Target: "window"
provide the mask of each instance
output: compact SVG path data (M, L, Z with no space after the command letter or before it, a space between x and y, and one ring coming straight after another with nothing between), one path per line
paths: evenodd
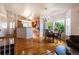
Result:
M0 28L3 29L3 28L6 29L7 27L7 22L0 22Z
M15 22L10 22L10 28L15 28Z
M54 32L56 30L60 32L64 32L64 28L65 28L64 24L64 20L57 20L59 21L55 21L55 23Z

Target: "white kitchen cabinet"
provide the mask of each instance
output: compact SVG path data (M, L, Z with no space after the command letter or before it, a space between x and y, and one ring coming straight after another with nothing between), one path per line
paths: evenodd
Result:
M25 27L21 28L17 28L17 38L32 38L32 33L33 35L32 28L33 27Z

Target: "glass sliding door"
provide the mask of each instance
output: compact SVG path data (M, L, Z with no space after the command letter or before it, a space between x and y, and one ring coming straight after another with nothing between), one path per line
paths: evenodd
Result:
M64 20L57 20L56 22L55 20L54 27L54 31L57 31L62 33L63 31L65 34L65 25Z

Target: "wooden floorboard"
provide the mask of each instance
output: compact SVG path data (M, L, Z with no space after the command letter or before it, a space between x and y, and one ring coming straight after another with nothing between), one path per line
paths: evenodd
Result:
M15 54L18 55L24 55L22 54L27 55L47 55L49 50L50 51L52 55L53 54L55 53L55 49L57 42L52 43L48 43L43 41L40 41L40 39L34 39L36 40L32 39L16 39L15 43L16 41L15 48Z

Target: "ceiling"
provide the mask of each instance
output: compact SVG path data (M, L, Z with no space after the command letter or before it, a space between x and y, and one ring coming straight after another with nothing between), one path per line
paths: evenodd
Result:
M6 3L4 4L0 4L0 16L7 18L6 17L7 13L13 13L11 14L21 15L26 17L30 16L34 16L35 18L35 16L44 15L49 14L47 15L52 15L52 16L66 12L68 9L76 6L79 6L79 4L75 3L69 3L71 4L67 3L68 4L64 3L60 3L62 4L58 3L57 4L55 3L34 3L36 4L32 3L25 3L27 4L23 3Z

